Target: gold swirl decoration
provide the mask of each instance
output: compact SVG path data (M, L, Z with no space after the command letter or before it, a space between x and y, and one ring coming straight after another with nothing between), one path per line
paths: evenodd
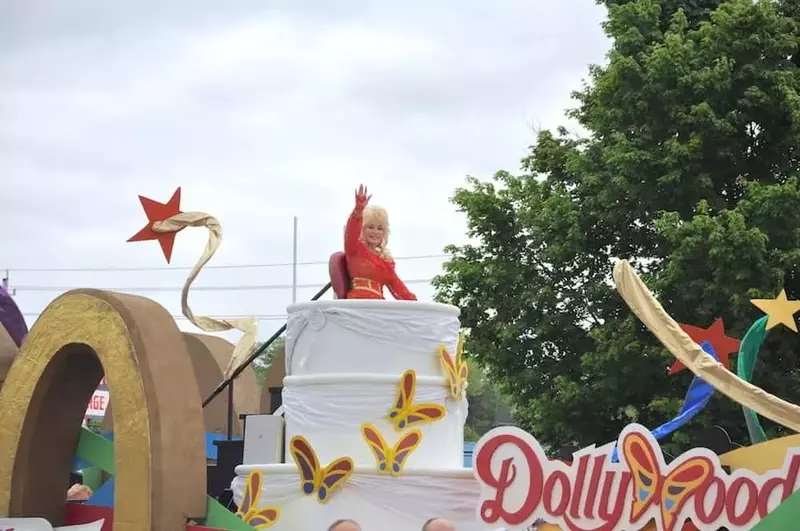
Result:
M169 313L154 301L136 296L96 290L72 290L55 299L39 317L19 352L0 391L0 517L41 516L60 526L63 522L65 497L81 423L87 403L105 372L109 389L115 398L114 419L115 473L114 531L176 530L185 528L187 519L204 517L206 506L206 478L203 416L200 394L184 339Z
M632 311L672 355L682 362L691 372L734 401L796 432L800 432L800 406L786 401L740 378L703 350L679 325L665 310L627 261L621 260L614 265L613 276L618 291Z

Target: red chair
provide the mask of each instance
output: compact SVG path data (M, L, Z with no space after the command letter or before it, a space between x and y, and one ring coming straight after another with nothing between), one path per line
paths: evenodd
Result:
M345 299L350 286L350 279L347 266L345 253L340 251L332 254L329 260L329 271L330 279L334 294L336 299Z

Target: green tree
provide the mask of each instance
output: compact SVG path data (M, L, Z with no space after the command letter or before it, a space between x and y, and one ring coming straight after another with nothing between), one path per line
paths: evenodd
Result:
M284 354L285 345L285 336L281 336L269 345L265 351L254 360L253 364L253 368L255 372L260 386L263 387L268 370L275 356ZM264 342L258 342L255 348L256 350L262 347Z
M513 422L513 409L510 398L503 393L498 385L489 380L484 370L473 359L467 359L470 370L468 380L467 396L469 405L469 414L465 427L465 441L475 442L484 434L496 426Z
M86 424L87 429L93 432L101 435L104 431L103 419L90 418Z
M800 9L796 1L609 0L605 29L612 42L607 65L590 67L590 81L574 96L579 105L568 113L588 131L580 138L563 129L540 132L518 176L501 170L490 183L468 178L468 186L457 190L452 201L467 219L471 244L446 249L452 256L436 283L438 299L460 306L475 357L514 396L516 420L553 448L611 441L632 420L652 428L675 416L692 376L688 371L669 378L665 370L674 360L632 314L610 284L614 260L629 259L677 321L704 326L723 316L729 335L740 338L760 312L748 302L751 297L772 298L785 286L789 296L800 298L800 193L797 182L800 152ZM783 328L772 331L756 368L755 382L790 401L799 400L798 368L799 337ZM717 393L704 413L672 439L673 452L689 444L700 428L721 424L740 443L748 442L740 407ZM781 429L766 423L769 432Z

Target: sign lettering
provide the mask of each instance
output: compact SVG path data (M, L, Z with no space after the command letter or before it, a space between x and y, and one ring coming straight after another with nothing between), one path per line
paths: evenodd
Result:
M104 416L108 405L109 397L109 392L104 390L96 390L89 402L86 413L86 417L93 418L102 417Z
M480 522L521 529L540 519L570 531L616 531L642 529L653 519L658 531L678 531L688 519L701 531L717 531L721 526L733 531L749 530L797 489L800 469L800 448L793 448L787 453L782 467L762 475L740 469L728 474L721 467L718 456L704 448L692 449L667 465L658 444L646 428L633 424L625 428L618 439L619 463L611 463L612 443L599 448L591 446L575 453L572 464L547 459L536 438L517 428L508 427L496 428L482 437L474 451L474 472L482 490L477 510Z

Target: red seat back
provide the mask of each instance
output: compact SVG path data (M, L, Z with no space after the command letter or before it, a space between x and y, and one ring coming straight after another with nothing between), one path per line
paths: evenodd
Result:
M332 254L329 260L329 273L332 286L334 293L336 299L345 299L350 285L350 280L347 268L345 253L340 251Z

